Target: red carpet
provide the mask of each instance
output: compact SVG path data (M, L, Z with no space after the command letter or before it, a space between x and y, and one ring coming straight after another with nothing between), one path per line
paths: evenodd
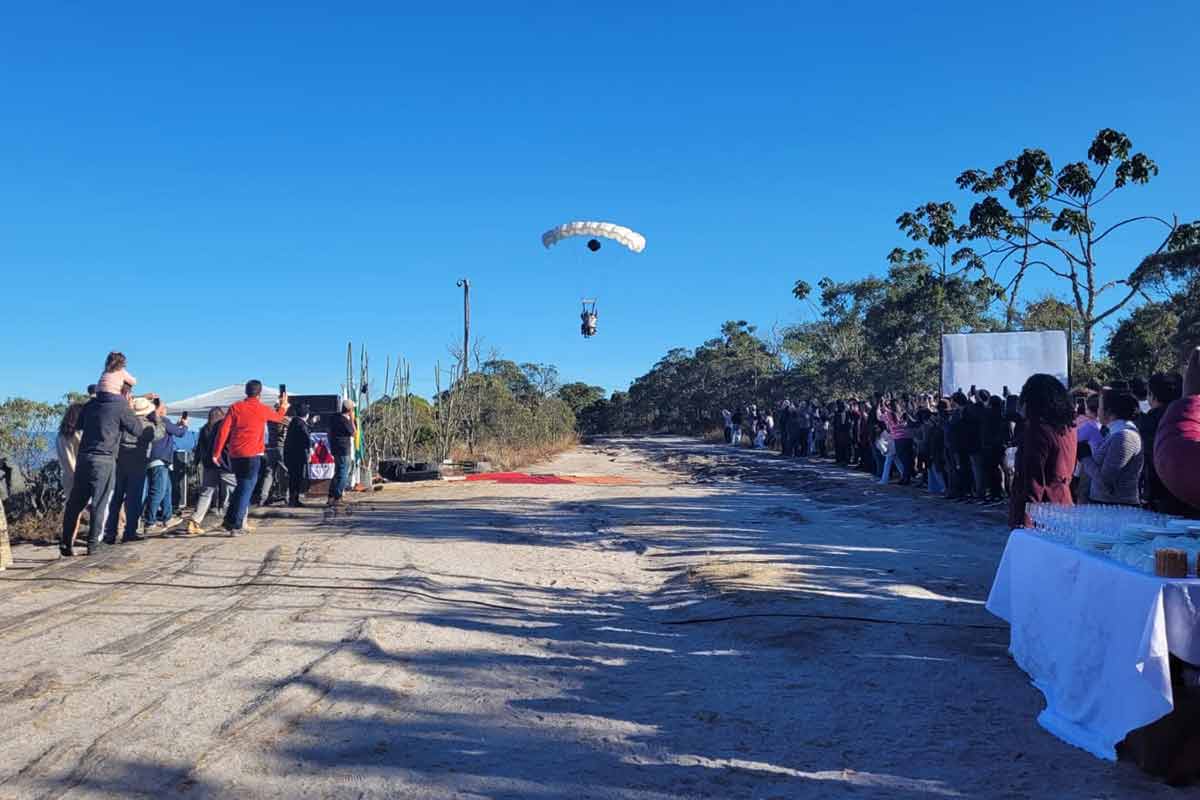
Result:
M549 474L532 474L517 472L498 472L473 474L465 476L467 481L487 481L504 484L538 484L542 485L559 484L586 484L615 485L634 484L638 481L616 476L560 476Z

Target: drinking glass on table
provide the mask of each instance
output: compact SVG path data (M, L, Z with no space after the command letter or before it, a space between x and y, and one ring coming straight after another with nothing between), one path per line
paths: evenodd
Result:
M1040 502L1034 502L1027 505L1027 512L1036 530L1044 535L1048 534L1048 522L1046 514L1047 504Z

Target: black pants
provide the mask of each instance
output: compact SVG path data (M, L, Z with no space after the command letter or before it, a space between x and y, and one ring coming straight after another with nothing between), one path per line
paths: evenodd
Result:
M63 524L61 535L61 547L65 549L70 547L80 515L90 500L92 507L87 541L89 548L95 548L102 535L107 511L106 501L112 489L115 464L113 457L94 458L81 454L77 464L74 483L64 511Z
M1003 481L1001 466L1004 456L1004 446L988 446L983 449L983 488L990 498L999 498L1004 496Z
M278 485L278 492L282 495L282 488L287 478L288 469L284 461L282 449L275 448L265 451L265 461L260 479L259 501L260 505L268 505L272 499L272 492Z
M835 433L834 437L835 447L835 455L836 461L840 464L845 464L849 462L850 458L850 440L848 434L844 433Z
M293 462L286 464L288 483L288 500L289 504L298 504L300 501L300 496L303 492L305 488L306 478L305 474L307 465L303 462Z
M964 450L954 451L954 465L953 469L955 492L954 496L971 497L974 490L974 479L970 453Z
M912 482L914 474L916 449L914 440L910 438L895 439L896 460L901 472L901 484L906 485Z

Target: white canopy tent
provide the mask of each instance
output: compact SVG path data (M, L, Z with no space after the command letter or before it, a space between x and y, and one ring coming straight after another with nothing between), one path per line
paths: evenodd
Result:
M210 410L216 407L228 408L232 404L245 399L245 384L236 384L212 390L189 398L167 402L168 415L175 418L184 411L188 412L189 416L203 424ZM264 404L273 405L277 403L279 398L278 390L264 385L260 399Z

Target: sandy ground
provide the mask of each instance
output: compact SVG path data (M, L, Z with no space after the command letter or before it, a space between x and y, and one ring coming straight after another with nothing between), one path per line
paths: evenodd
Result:
M0 577L0 798L184 797L655 798L1178 797L1128 765L1102 762L1057 740L1035 725L1042 699L1006 655L1007 630L982 608L1006 533L1001 512L963 508L903 489L874 487L864 475L678 439L613 440L577 449L540 468L549 472L634 477L635 486L516 485L452 482L390 486L334 519L310 509L268 519L249 537L166 538L111 548L100 557L58 561L54 548L16 547L17 568Z

